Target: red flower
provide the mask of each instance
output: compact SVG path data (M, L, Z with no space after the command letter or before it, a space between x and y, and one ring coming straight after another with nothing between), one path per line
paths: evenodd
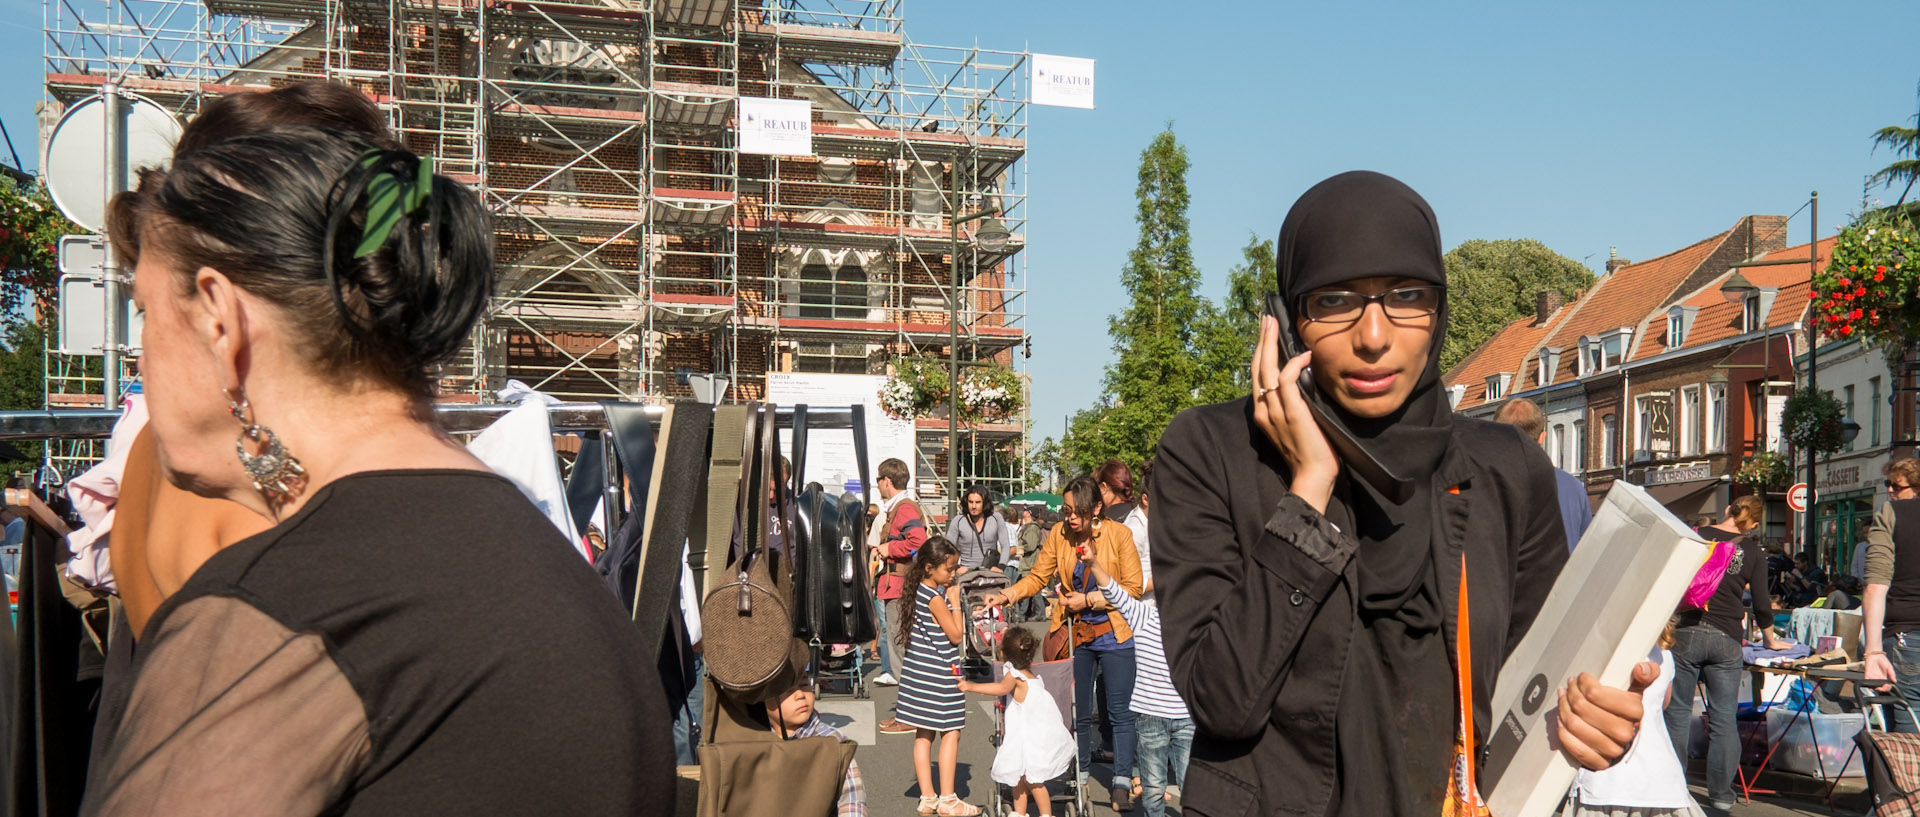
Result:
M1863 296L1867 293L1867 289L1863 286L1858 286L1855 291L1856 296L1857 295Z
M1876 273L1884 273L1887 271L1887 267L1884 265L1880 265L1876 266Z
M1849 271L1854 273L1858 269L1857 265L1849 265Z
M1853 320L1859 320L1864 314L1861 309L1856 308L1851 311L1849 318Z
M1850 325L1846 326L1843 326L1840 331L1843 336L1851 335L1853 332L1853 327Z
M1839 280L1840 286L1845 287L1852 285L1849 279L1844 277Z
M1880 282L1884 280L1884 272L1876 272L1874 279L1876 282Z

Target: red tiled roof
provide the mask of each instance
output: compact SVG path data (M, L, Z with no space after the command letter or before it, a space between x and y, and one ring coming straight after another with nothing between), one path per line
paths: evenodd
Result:
M1564 307L1544 324L1535 326L1535 315L1528 315L1503 327L1445 376L1444 381L1450 385L1462 385L1466 387L1455 410L1462 411L1486 402L1486 379L1495 374L1505 372L1513 375L1508 387L1508 394L1533 388L1531 374L1522 370L1526 358L1557 321L1564 317Z
M1663 256L1623 267L1599 279L1577 305L1577 311L1558 327L1546 344L1564 349L1552 382L1566 382L1577 378L1579 341L1583 337L1622 327L1636 327L1663 304L1677 287L1707 259L1733 231L1728 230Z
M1700 289L1682 299L1680 305L1699 307L1682 348L1704 346L1743 334L1740 327L1741 306L1727 302L1718 290L1734 270L1727 270ZM1810 300L1810 276L1807 264L1741 267L1739 273L1754 286L1779 288L1765 325L1772 327L1785 326L1801 319ZM1666 331L1664 314L1649 315L1646 342L1641 345L1635 359L1641 359L1672 351L1663 341ZM1804 259L1808 257L1808 245L1803 244L1763 254L1758 260L1787 259ZM1819 242L1818 266L1824 267L1830 256L1836 238L1826 238Z

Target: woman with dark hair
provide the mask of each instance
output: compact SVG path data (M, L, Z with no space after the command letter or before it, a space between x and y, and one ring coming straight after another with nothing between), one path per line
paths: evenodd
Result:
M671 796L669 728L652 656L642 656L632 626L591 569L512 484L494 475L433 424L431 371L457 351L488 302L492 279L489 218L472 192L432 171L432 161L355 134L293 126L220 140L178 156L169 172L144 171L138 190L115 197L108 222L117 248L135 268L134 299L146 316L142 370L161 471L169 482L199 494L230 499L277 523L270 529L210 555L146 622L125 713L90 776L84 814L220 812L285 815L418 813L631 814ZM499 605L507 597L538 598L537 605Z
M1104 508L1103 514L1110 520L1124 523L1136 506L1132 470L1120 459L1108 459L1097 472L1098 485Z
M1012 531L994 511L994 506L984 487L974 485L965 492L963 500L964 515L954 524L949 525L948 537L960 550L962 571L982 568L991 564L1007 565L1011 563L1013 540Z
M1531 624L1567 556L1551 466L1541 449L1512 428L1452 415L1440 377L1439 354L1446 323L1446 279L1436 218L1423 199L1404 184L1377 173L1353 172L1322 181L1295 202L1279 235L1277 312L1290 319L1266 318L1253 356L1251 397L1183 411L1164 432L1157 450L1149 528L1171 674L1198 727L1182 801L1189 814L1424 815L1473 813L1479 808L1478 765L1492 727L1488 701L1504 658ZM1639 692L1604 688L1584 674L1563 690L1557 717L1561 746L1582 765L1601 769L1626 752L1643 713ZM1642 686L1657 677L1657 666L1643 663L1634 674Z
M1032 597L1056 584L1061 592L1050 613L1049 643L1058 631L1066 630L1074 664L1076 688L1093 690L1096 671L1102 676L1101 689L1111 723L1114 752L1111 798L1116 810L1131 810L1135 739L1133 715L1130 708L1136 664L1131 626L1101 592L1100 584L1082 562L1079 553L1090 548L1094 559L1129 594L1138 599L1143 593L1139 559L1126 526L1105 519L1097 480L1089 475L1070 480L1063 493L1063 523L1050 531L1030 572L1007 590L982 597L986 604L998 606ZM1095 745L1100 740L1099 719L1092 694L1075 695L1079 759L1082 775L1089 770ZM1045 655L1042 660L1057 660L1061 655Z

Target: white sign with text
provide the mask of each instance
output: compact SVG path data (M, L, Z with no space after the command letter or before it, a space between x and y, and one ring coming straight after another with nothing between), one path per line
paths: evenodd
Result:
M749 154L795 156L810 156L814 154L812 143L811 101L748 97L740 97L739 152Z
M1094 88L1095 60L1040 54L1033 54L1032 58L1032 100L1034 104L1086 109L1094 109Z

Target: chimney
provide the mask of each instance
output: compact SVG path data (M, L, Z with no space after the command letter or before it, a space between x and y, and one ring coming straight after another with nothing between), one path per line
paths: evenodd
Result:
M1542 326L1546 324L1553 314L1559 310L1564 303L1562 294L1555 290L1550 289L1536 293L1536 306L1534 326Z
M1617 247L1610 247L1609 252L1609 258L1605 266L1605 274L1610 274L1623 267L1633 263L1628 259L1618 256Z

